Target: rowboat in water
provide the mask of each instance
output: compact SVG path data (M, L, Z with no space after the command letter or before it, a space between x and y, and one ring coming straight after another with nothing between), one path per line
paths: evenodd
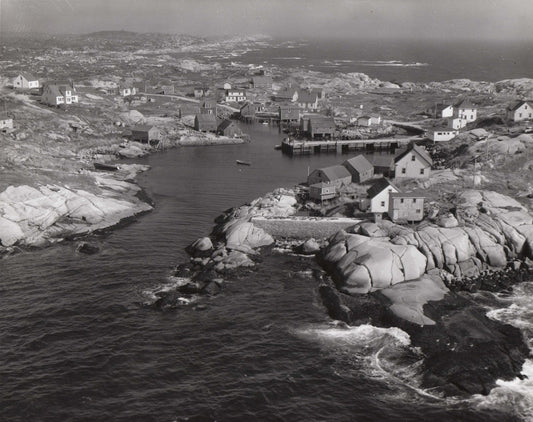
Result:
M244 161L240 160L236 160L236 163L239 165L244 165L251 166L251 162Z

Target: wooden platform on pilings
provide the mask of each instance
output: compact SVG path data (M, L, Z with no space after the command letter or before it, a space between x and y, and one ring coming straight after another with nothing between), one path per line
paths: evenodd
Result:
M282 143L282 152L289 155L307 155L321 153L354 153L360 151L391 151L408 145L412 141L420 139L418 138L393 138L389 139L377 139L355 140L333 140L311 141L285 139Z

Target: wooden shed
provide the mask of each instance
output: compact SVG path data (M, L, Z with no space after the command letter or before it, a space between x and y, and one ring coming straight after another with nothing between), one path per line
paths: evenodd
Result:
M194 126L195 130L202 132L211 132L215 133L217 130L217 122L215 114L197 114L195 117Z
M157 127L149 125L136 125L131 130L131 140L144 143L153 143L161 139L161 135L159 130Z

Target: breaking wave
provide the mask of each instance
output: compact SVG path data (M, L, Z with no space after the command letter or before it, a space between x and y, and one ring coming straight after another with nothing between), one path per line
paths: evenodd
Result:
M192 279L185 277L168 276L167 282L160 284L154 288L148 289L142 291L142 295L145 299L143 304L148 306L153 304L166 294L175 291L179 288L189 283ZM188 297L184 296L179 298L179 304L183 305L187 305L195 302L196 298L194 297Z
M398 60L382 61L380 60L374 61L361 60L356 62L357 64L365 66L384 67L421 67L428 66L428 63L416 62L410 62L406 63Z

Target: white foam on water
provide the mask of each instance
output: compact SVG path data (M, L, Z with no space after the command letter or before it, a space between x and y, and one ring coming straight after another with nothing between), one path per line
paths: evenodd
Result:
M519 417L528 422L533 422L533 360L527 359L524 364L521 373L525 379L516 379L509 381L497 380L496 385L487 396L475 395L471 400L474 405L480 408L488 409L492 408L506 411ZM493 309L486 313L488 317L514 326L522 330L526 337L531 350L533 342L533 282L527 282L514 286L512 295L506 296L499 295L498 297L503 303L512 303L505 308Z
M396 60L384 61L372 61L360 60L362 61L357 61L357 63L364 66L385 67L422 67L430 65L427 63L416 62L410 63L405 63L401 61Z
M176 289L189 283L192 279L185 277L168 276L167 282L159 285L152 289L149 289L142 291L142 294L152 303L159 299L158 294L176 290Z

